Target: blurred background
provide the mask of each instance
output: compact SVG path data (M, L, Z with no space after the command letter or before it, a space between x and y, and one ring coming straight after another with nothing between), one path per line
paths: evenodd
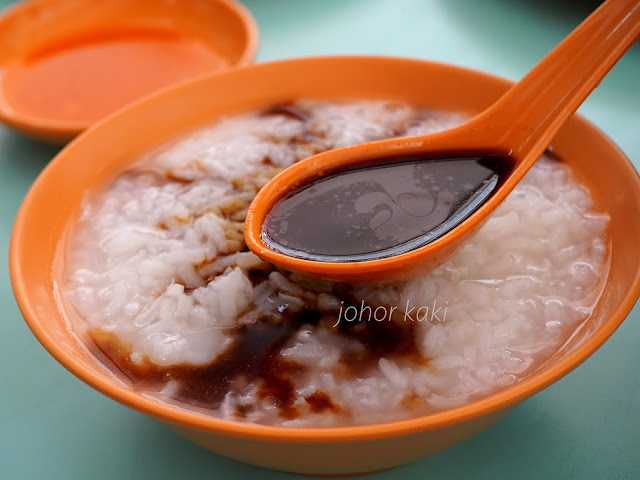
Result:
M139 478L293 478L289 475L248 466L207 452L168 431L154 421L113 402L81 383L54 361L32 336L17 309L10 286L7 262L9 238L15 214L28 187L59 149L31 140L0 125L0 252L0 306L0 478L120 479ZM259 62L294 56L346 53L363 53L417 57L471 67L518 80L600 3L592 0L326 0L244 0L260 27ZM640 311L638 306L607 344L572 374L525 403L496 426L468 442L433 457L374 476L370 478L489 479L513 478L612 479L640 479ZM606 132L640 168L640 45L636 43L579 111ZM14 2L0 0L0 7L5 8Z

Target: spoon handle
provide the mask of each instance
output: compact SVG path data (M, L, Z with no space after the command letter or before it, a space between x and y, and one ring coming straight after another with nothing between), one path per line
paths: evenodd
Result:
M470 122L478 127L483 137L508 152L520 163L533 163L545 149L564 122L572 115L618 60L640 35L640 0L607 0L524 77L491 107Z

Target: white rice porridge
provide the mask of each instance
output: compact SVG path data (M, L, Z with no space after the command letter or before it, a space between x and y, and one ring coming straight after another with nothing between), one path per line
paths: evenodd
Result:
M243 238L244 214L256 191L280 170L319 151L393 136L421 134L451 127L465 120L460 115L428 111L396 102L374 101L333 102L300 101L265 111L226 118L145 155L102 191L88 196L67 245L64 294L83 322L73 327L86 333L89 345L114 371L144 395L223 419L283 426L337 426L374 423L416 416L468 403L520 381L549 359L586 319L600 296L608 270L607 215L595 210L588 191L561 162L545 154L471 241L442 266L408 282L374 286L333 284L278 270L247 251ZM350 322L345 315L349 306L361 316ZM378 308L385 320L377 322L369 315Z

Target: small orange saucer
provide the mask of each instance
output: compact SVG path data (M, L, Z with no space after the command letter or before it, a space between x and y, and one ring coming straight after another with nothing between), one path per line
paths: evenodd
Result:
M0 18L0 120L33 137L54 143L65 143L97 121L130 102L152 92L175 83L228 67L251 63L257 49L258 34L255 22L248 10L234 0L110 0L106 2L91 0L31 0L10 9Z

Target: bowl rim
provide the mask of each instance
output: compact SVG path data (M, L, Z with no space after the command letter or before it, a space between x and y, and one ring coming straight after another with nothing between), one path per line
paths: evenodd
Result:
M622 323L640 296L640 268L636 272L630 287L614 310L590 337L554 365L537 372L515 384L500 391L462 406L412 418L373 424L338 427L291 427L250 424L204 415L142 396L127 387L101 375L95 369L77 361L56 343L55 339L38 320L38 307L30 297L30 289L20 268L21 259L25 254L22 247L29 211L33 208L35 192L46 182L50 171L69 147L60 152L44 169L33 184L25 197L16 217L9 248L9 268L13 291L26 323L40 343L64 367L88 385L116 401L133 409L169 423L211 433L239 438L277 442L334 443L381 440L386 438L410 435L450 427L511 406L547 387L580 365L604 343ZM102 120L72 141L70 145L91 141L92 132L117 122L149 103L161 102L164 95L182 95L199 83L211 81L212 77L228 76L240 71L289 66L297 63L340 60L350 61L365 60L380 62L381 66L390 62L410 62L421 68L451 69L463 74L509 85L513 82L497 76L473 69L446 63L396 56L358 55L323 55L284 59L236 68L197 78L155 93L131 104ZM577 113L572 120L591 133L598 136L625 160L624 167L640 189L640 176L628 158L608 136Z
M79 121L46 119L17 111L9 106L2 106L0 110L0 121L33 137L56 143L65 143L92 126L101 122L102 118L96 122L90 123ZM259 31L257 23L249 9L238 0L206 0L216 2L224 5L239 18L246 35L246 40L241 57L224 69L228 69L248 65L253 62L257 54L259 46ZM0 26L23 16L28 16L31 9L45 5L50 0L28 0L0 9ZM149 93L130 103L135 103L139 100L163 91L181 83L186 83L198 78L208 76L215 72L205 73ZM0 80L2 68L3 64L0 64ZM7 103L4 99L2 103Z

